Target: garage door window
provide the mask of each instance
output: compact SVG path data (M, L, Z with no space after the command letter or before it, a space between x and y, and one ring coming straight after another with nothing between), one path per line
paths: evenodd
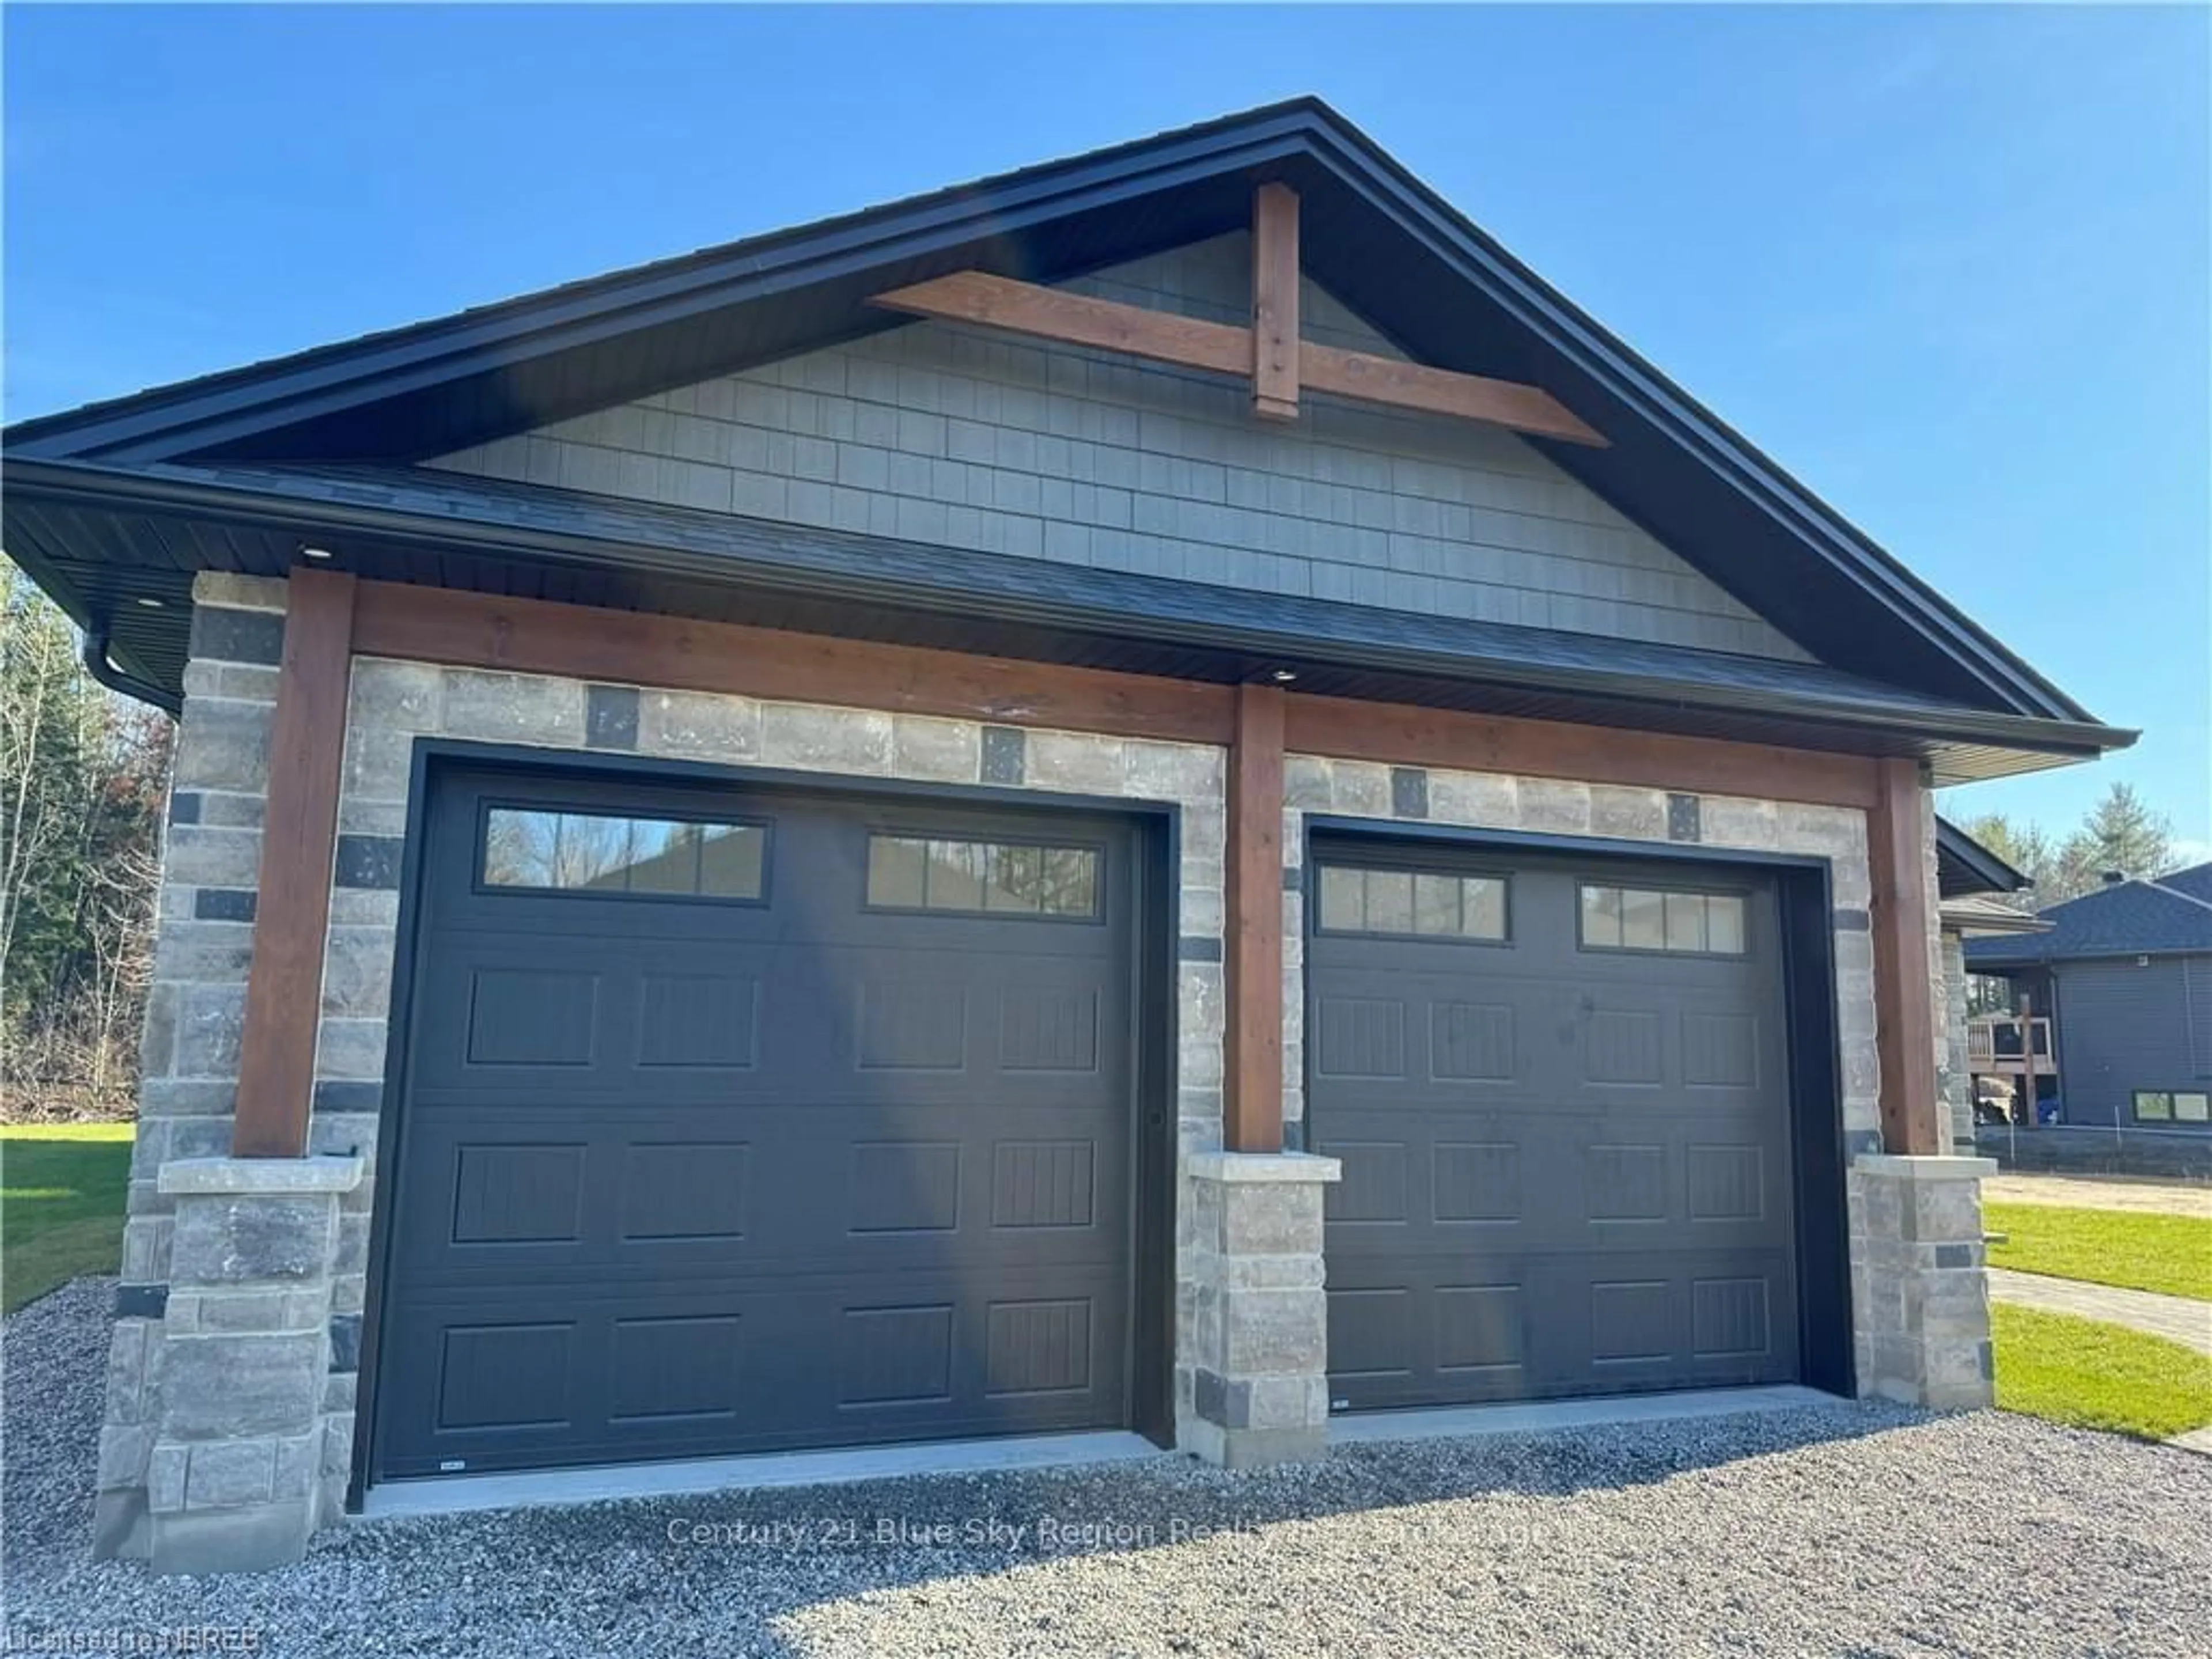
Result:
M1508 885L1503 877L1326 866L1320 870L1319 926L1323 931L1498 942L1508 937Z
M486 813L480 870L486 887L586 894L757 900L763 895L768 829L761 824L495 807Z
M1741 896L1583 883L1580 890L1581 943L1584 948L1741 957L1746 951L1745 902Z
M1000 915L1028 915L1051 920L1093 920L1099 915L1098 852L1091 848L878 834L870 838L866 899L870 908Z

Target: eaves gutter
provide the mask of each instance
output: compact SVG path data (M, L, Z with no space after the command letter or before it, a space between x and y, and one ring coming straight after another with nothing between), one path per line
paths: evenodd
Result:
M109 628L104 621L94 621L83 627L81 660L87 672L100 685L116 694L150 704L174 717L181 712L181 698L167 689L125 672L113 662L109 653Z
M2212 956L2212 942L2193 945L2172 945L2126 947L2049 954L2009 951L2001 955L1975 956L1971 939L1966 945L1966 966L1972 972L2051 968L2073 963L2124 961L2138 957L2165 958Z
M798 566L755 550L704 555L630 541L375 505L280 496L228 484L94 465L17 459L7 467L7 494L76 505L204 517L243 526L416 546L427 544L514 560L725 584L753 584L791 594L866 599L895 607L1112 634L1130 632L1127 615L1038 599L1017 590L989 594ZM1218 619L1147 618L1146 638L1248 656L1256 667L1285 663L1427 677L1593 696L1628 702L1786 718L1815 725L2084 758L2133 744L2139 733L2103 725L1966 709L1937 709L1875 702L1850 706L1770 690L1693 684L1654 674L1615 672L1498 659L1476 659L1377 643L1320 640Z

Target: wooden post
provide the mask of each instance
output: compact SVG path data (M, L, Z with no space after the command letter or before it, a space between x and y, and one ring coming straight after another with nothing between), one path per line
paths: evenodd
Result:
M1881 1105L1886 1152L1929 1156L1948 1151L1936 1065L1936 999L1929 963L1930 916L1924 866L1924 785L1916 760L1887 757L1877 763L1876 800L1868 819L1877 1045L1881 1084Z
M1272 1153L1282 1151L1283 1052L1282 837L1285 781L1285 694L1278 686L1247 684L1239 689L1228 775L1224 1048L1225 1051L1224 1146L1231 1152Z
M1253 409L1262 418L1287 421L1297 418L1300 378L1300 308L1299 199L1286 185L1269 183L1260 185L1255 196L1253 246Z
M269 756L269 776L251 966L242 1029L233 1152L239 1157L294 1158L307 1152L342 768L356 579L344 573L301 568L292 572Z

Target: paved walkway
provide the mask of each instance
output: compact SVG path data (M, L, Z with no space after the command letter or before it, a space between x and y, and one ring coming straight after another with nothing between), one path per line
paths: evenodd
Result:
M2212 1184L2166 1182L2122 1178L2014 1174L1988 1176L1983 1182L1984 1198L1994 1201L2176 1214L2212 1219Z
M1987 1271L1990 1296L1996 1300L2118 1325L2179 1343L2212 1357L2212 1303L1991 1267Z

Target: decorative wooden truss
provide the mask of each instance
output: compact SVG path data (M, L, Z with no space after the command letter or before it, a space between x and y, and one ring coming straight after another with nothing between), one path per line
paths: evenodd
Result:
M1287 185L1261 185L1255 196L1253 324L1241 327L1090 297L972 270L877 294L872 304L908 314L957 321L1250 380L1255 415L1279 422L1297 419L1301 387L1351 398L1499 425L1514 430L1584 445L1604 447L1608 441L1539 386L1444 370L1319 343L1300 337L1298 198Z

